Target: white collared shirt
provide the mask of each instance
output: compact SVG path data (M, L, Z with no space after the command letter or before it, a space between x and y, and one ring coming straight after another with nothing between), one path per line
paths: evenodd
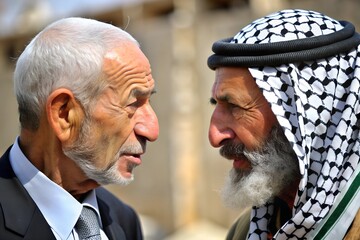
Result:
M18 178L38 207L49 225L57 240L79 240L78 235L74 228L82 210L83 205L91 207L96 211L101 228L102 226L95 190L90 191L82 203L80 203L70 194L61 187L52 181L35 167L26 157L20 149L17 138L10 151L10 163L15 174ZM101 239L108 239L102 229L101 230Z

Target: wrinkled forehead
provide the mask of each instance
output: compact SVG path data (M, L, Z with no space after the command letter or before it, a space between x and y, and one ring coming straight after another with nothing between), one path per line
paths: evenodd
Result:
M112 75L113 71L122 69L122 71L128 71L131 69L136 69L137 72L143 72L148 74L151 73L151 69L149 61L140 49L139 46L132 42L124 42L110 50L105 54L104 59L103 68L106 74Z
M137 45L131 42L125 42L107 52L104 57L103 71L106 76L108 81L112 83L115 86L123 85L122 88L135 88L144 87L148 89L154 88L154 80L151 74L151 69L149 61Z
M139 71L150 72L150 64L148 60L139 47L139 46L132 42L128 41L120 44L107 52L104 57L104 61L103 66L105 72L111 69L115 66L119 66L131 68L138 69Z

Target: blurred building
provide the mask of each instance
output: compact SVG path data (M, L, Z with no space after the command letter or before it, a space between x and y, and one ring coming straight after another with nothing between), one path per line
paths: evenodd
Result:
M52 21L67 16L79 16L93 18L116 25L130 32L140 43L142 49L152 64L153 75L157 84L157 93L152 100L154 108L158 115L160 126L160 135L158 141L149 145L141 166L135 170L136 178L134 182L128 187L108 186L110 190L135 208L141 214L146 240L159 239L178 240L176 239L199 240L225 239L226 230L240 212L224 208L217 193L231 164L220 157L217 150L211 148L207 138L207 130L212 108L209 103L210 92L215 73L208 69L206 64L207 58L211 53L211 45L216 40L232 36L250 21L274 11L286 8L300 8L317 10L335 18L351 21L360 29L360 15L357 11L360 5L357 0L168 0L84 0L80 1L34 0L0 0L0 110L0 150L1 154L12 144L19 131L16 101L12 89L12 74L16 59L33 36L46 25Z

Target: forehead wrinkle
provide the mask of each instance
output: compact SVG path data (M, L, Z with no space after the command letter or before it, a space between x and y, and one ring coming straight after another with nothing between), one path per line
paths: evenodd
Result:
M148 85L153 80L151 74L151 69L147 74L145 68L140 69L132 66L116 63L114 64L110 64L110 66L106 67L105 65L104 70L104 71L108 79L112 84L116 85L121 84L130 85L136 83L142 83Z
M142 55L139 56L140 58L132 56L132 57L125 56L123 51L118 51L115 49L105 54L103 66L103 70L109 79L110 80L116 79L120 79L124 75L133 75L137 74L144 75L139 78L145 78L150 75L151 77L151 70L150 65L147 59L142 59ZM131 47L129 50L130 51L129 56L131 56L133 51Z
M215 100L221 102L228 102L232 99L233 99L231 92L224 90L218 83L214 85L213 90L213 95Z
M156 92L155 87L154 81L152 78L146 82L145 86L143 86L137 87L131 90L131 95L135 97L149 97Z

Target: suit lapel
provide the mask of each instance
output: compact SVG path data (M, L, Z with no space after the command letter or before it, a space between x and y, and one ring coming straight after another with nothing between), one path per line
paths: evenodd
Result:
M42 240L56 240L56 239L50 227L39 210L37 208L37 211L34 211L34 214L31 221L27 232L24 238L24 240L31 240L35 239Z
M0 194L0 203L4 216L5 227L25 237L23 239L55 239L55 238L49 226L34 202L15 175L9 161L9 157L10 147L0 160L0 192L5 194Z

